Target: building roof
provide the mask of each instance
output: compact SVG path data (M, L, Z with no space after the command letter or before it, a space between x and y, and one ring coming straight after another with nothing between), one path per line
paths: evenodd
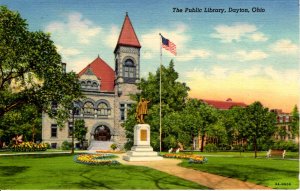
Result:
M113 69L104 61L98 56L96 59L87 66L80 72L79 71L79 76L81 76L85 74L87 72L88 74L89 70L91 70L97 78L101 81L100 90L102 91L113 92L114 90L114 84L115 74Z
M228 98L226 101L212 100L210 100L202 99L203 102L216 108L216 109L225 110L231 109L232 107L237 106L241 107L245 107L248 105L242 102L233 102L232 99Z
M141 46L138 39L131 22L129 17L127 13L126 14L123 24L118 40L115 50L116 52L117 47L121 46L119 45L127 46L131 46L139 48L141 48Z

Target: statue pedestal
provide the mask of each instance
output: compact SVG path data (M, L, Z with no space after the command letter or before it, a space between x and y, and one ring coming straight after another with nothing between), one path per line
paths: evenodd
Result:
M130 149L132 150L125 153L128 155L123 156L123 160L130 161L151 161L162 160L162 157L158 156L158 153L153 151L153 149L150 145L150 126L147 124L136 124L134 128L134 146Z

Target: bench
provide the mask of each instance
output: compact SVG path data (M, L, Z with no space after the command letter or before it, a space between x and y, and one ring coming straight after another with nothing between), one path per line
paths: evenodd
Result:
M180 149L181 148L170 148L168 151L168 153L173 153L171 152L179 153Z
M273 156L282 156L283 160L286 154L286 150L275 150L269 149L269 151L267 151L267 158L269 158Z

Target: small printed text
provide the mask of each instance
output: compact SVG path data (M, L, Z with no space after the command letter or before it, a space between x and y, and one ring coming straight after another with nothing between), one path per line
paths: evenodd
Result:
M219 14L228 13L262 13L266 12L265 8L261 7L243 8L241 8L229 7L225 9L226 8L203 7L205 8L195 7L189 7L183 8L173 7L172 10L172 12L177 13L221 13Z

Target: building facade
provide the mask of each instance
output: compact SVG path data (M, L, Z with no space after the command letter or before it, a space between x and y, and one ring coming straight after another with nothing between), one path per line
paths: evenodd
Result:
M292 134L292 130L291 123L293 119L291 113L288 113L284 112L280 109L272 109L271 112L274 112L276 115L276 123L277 129L274 135L275 140L289 141L293 141L293 142L298 144L299 142L299 137Z
M79 72L79 81L85 98L76 102L77 108L72 117L70 117L69 121L64 128L58 128L56 121L50 118L47 114L43 114L42 123L42 136L43 142L49 143L52 148L59 148L64 141L71 142L72 139L73 119L84 119L87 130L86 139L90 148L94 146L98 148L107 149L114 143L121 149L126 141L125 129L121 126L126 118L127 111L134 102L130 98L130 94L135 94L138 92L136 85L140 78L140 50L141 46L127 12L122 27L114 52L115 60L115 69L113 69L103 60L99 56ZM57 107L54 103L53 107Z

